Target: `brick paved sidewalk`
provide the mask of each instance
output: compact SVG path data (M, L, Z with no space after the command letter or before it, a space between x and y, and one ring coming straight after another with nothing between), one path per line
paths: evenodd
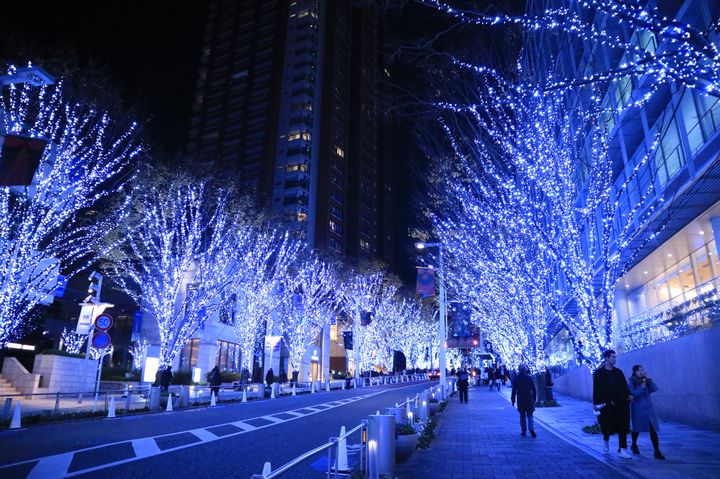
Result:
M518 413L502 395L483 388L470 388L469 404L460 404L457 395L451 398L449 406L440 416L440 423L436 431L437 436L429 450L416 451L406 463L396 466L396 477L403 479L449 479L536 478L540 479L561 478L621 478L627 475L600 461L536 425L537 438L521 437Z
M397 465L396 477L402 479L543 478L646 478L650 479L709 478L720 478L720 433L662 421L660 425L660 446L668 460L659 462L652 457L652 447L647 434L641 434L638 444L642 454L630 460L616 458L615 454L606 455L602 453L601 436L583 433L581 428L594 422L590 403L556 394L561 407L537 409L535 415L538 438L520 437L518 413L509 402L510 388L504 388L500 394L481 388L470 388L469 405L459 403L457 396L450 398L450 404L441 416L432 447L424 451L416 451L406 464ZM612 437L611 447L616 448L618 438Z

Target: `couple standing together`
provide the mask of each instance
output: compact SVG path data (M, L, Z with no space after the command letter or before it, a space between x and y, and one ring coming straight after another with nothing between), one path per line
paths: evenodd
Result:
M654 457L661 460L665 459L664 455L660 452L657 432L659 428L650 394L658 390L657 386L641 365L635 365L630 380L626 381L625 376L621 370L615 367L617 357L615 351L609 349L603 353L604 363L593 375L593 407L603 434L603 447L605 453L609 453L609 435L618 433L619 444L618 457L625 459L633 457L627 453L627 434L630 428L630 419L632 411L632 442L631 449L634 454L640 454L637 441L640 432L649 432L654 449Z

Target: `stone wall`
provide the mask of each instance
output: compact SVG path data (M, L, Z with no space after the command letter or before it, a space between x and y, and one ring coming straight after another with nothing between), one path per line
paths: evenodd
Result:
M715 327L705 331L618 355L617 365L629 378L634 364L641 364L658 385L659 391L652 395L656 411L661 419L679 422L699 427L720 430L720 327ZM588 368L583 366L554 379L555 390L563 394L590 401L592 400L592 377Z
M87 392L94 391L97 366L97 360L87 360L79 358L56 355L47 355L41 354L36 356L33 371L42 376L41 387L49 393L62 392Z

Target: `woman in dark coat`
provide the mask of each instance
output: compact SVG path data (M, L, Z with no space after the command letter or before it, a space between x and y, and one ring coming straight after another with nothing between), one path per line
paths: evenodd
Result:
M632 432L631 434L632 440L631 451L636 454L640 453L636 443L640 432L649 432L654 449L654 458L664 460L665 456L659 451L659 441L657 433L659 426L651 396L651 394L658 390L657 386L640 364L633 366L633 373L628 383L628 387L633 397L631 404Z
M520 414L521 436L526 436L526 430L529 426L531 436L535 439L536 435L534 428L534 424L533 415L537 394L534 382L528 373L528 367L522 363L518 368L519 372L512 384L511 402L514 407L517 399L517 407Z

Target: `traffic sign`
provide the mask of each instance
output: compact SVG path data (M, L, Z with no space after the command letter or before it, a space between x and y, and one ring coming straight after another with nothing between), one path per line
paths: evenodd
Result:
M111 339L108 333L104 331L99 331L93 335L92 342L93 347L97 349L102 349L108 347L111 343Z
M103 313L96 317L95 322L95 328L101 331L105 331L111 328L113 324L113 320L112 316L106 313Z

